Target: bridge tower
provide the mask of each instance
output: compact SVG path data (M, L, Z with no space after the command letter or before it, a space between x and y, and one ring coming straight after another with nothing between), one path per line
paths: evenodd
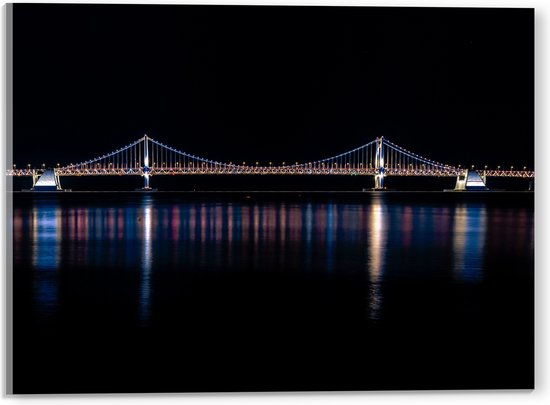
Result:
M149 185L149 172L150 170L149 166L148 141L148 137L145 133L144 138L144 158L143 163L144 161L143 167L144 185L143 190L149 190L151 189Z
M375 185L374 190L384 190L384 175L385 177L384 159L383 137L382 137L376 139L376 147L375 164L375 168L377 172L375 175Z

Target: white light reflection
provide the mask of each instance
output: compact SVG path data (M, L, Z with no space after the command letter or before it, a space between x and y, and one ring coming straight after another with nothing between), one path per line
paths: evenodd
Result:
M454 218L453 247L454 258L453 263L453 271L454 277L462 281L469 282L480 282L483 276L483 255L485 244L485 239L487 228L487 217L485 208L467 207L456 207Z
M52 315L57 305L59 291L57 270L60 262L61 222L61 210L59 207L45 206L40 206L32 209L32 223L33 227L32 238L32 262L35 272L33 283L33 297L39 314L46 317Z
M385 210L379 199L374 199L370 208L369 217L368 257L367 262L369 284L368 305L368 317L372 320L379 320L381 311L383 298L381 288L381 284L383 276L385 260L387 233L387 222L384 215Z
M142 247L142 268L139 301L139 316L141 326L148 326L151 315L151 305L150 301L151 297L151 273L153 257L152 252L152 213L151 200L146 200L141 221L143 226L142 231L143 244Z
M60 256L59 251L61 236L61 213L58 207L54 209L49 207L42 207L32 209L33 234L32 238L33 240L32 259L33 267L40 269L56 269L59 263Z

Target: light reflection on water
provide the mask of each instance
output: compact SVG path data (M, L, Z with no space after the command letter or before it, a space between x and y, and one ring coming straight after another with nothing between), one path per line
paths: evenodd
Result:
M36 271L33 280L33 293L35 297L35 301L44 315L49 316L55 311L57 305L59 289L56 272L60 261L61 225L61 209L57 206L48 204L38 208L34 208L31 212L32 218L31 222L32 232L32 264Z
M387 221L387 213L385 213L385 207L383 207L379 200L374 200L369 213L370 220L369 225L368 261L367 262L369 281L369 296L368 314L369 318L375 320L379 319L383 296L382 297L381 284L383 277L386 249Z
M152 209L150 200L146 200L141 221L143 225L142 234L143 247L142 248L142 273L140 287L139 310L140 321L143 326L147 326L150 316L150 306L151 284L151 271L153 263L152 228ZM164 228L168 228L168 224L166 224Z
M286 203L282 202L193 202L185 203L164 201L145 196L141 201L120 202L117 206L91 204L77 207L53 202L37 202L30 208L16 208L14 212L14 265L29 268L35 273L33 294L37 312L46 315L55 312L60 291L59 268L77 272L80 267L100 267L139 273L139 288L134 294L140 325L149 325L154 314L153 296L164 293L156 289L154 273L159 272L187 272L236 273L244 271L299 274L311 273L323 277L337 277L349 273L365 281L366 318L378 320L384 317L384 284L389 279L445 279L471 283L483 282L487 256L499 254L504 245L529 253L533 245L532 214L525 209L515 210L512 216L505 215L497 209L489 210L482 204L460 204L445 206L420 206L412 204L387 204L379 197L363 203L321 202Z
M463 206L455 208L454 220L453 241L454 264L453 269L455 277L460 280L467 282L479 282L483 276L483 260L484 254L485 236L487 232L486 211L484 207L477 207L477 209L468 209Z

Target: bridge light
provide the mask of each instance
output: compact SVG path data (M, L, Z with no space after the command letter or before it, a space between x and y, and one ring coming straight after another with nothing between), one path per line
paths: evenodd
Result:
M473 165L471 167L473 170L475 166Z
M16 164L13 164L13 168L15 169L16 168Z
M501 165L497 166L498 170L500 170L500 166Z
M513 170L513 166L512 165L510 170Z
M259 165L259 162L257 160L256 165Z
M282 165L285 165L285 162L282 162Z
M526 166L525 167L524 165L523 170L526 170Z
M269 162L270 167L272 164L272 162Z

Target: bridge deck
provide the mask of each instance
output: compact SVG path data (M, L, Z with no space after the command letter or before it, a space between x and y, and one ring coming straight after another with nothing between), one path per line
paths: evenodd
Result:
M148 176L163 175L365 175L381 177L390 176L416 176L453 177L466 173L466 169L434 161L421 156L399 146L382 137L374 140L352 150L327 158L300 164L262 165L226 163L210 160L184 152L163 144L145 135L127 146L87 161L55 168L55 175L60 176L111 176L134 175L144 176L147 182ZM522 170L503 170L486 169L478 172L488 177L534 178L534 171ZM46 168L38 169L27 167L19 170L14 167L6 173L10 176L38 176L44 172Z

